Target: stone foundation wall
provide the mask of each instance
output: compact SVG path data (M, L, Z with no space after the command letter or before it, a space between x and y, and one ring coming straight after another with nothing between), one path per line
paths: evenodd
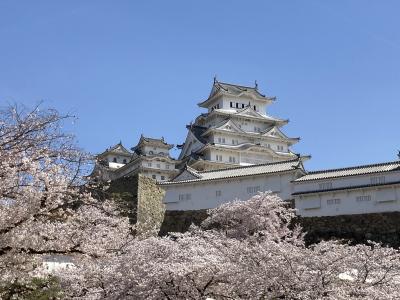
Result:
M307 244L311 244L316 243L322 240L337 239L346 240L352 243L365 243L370 240L394 247L400 247L400 212L392 212L390 213L380 213L353 215L349 215L326 217L299 217L294 220L294 224L300 224L306 233L305 238ZM170 232L185 232L192 223L199 225L207 216L207 210L194 210L190 211L166 211L159 235L164 235Z
M95 196L101 199L111 199L116 202L123 215L127 216L132 224L137 224L140 231L143 232L150 230L154 230L158 232L162 223L164 218L165 206L162 201L165 193L161 188L157 186L155 181L152 179L139 174L134 176L120 178L110 182L109 186L104 188L102 192L97 191Z
M138 193L137 212L137 221L143 231L155 229L153 230L159 231L164 219L165 210L165 206L163 202L165 191L155 184L157 183L152 179L142 175L139 175Z
M316 243L322 240L333 239L344 239L354 243L364 243L369 240L382 243L394 247L400 247L400 212L392 212L388 213L377 213L353 215L348 215L325 217L300 217L296 220L303 228L307 233L305 237L308 244Z
M119 208L123 213L123 215L128 216L132 224L135 224L137 221L137 212L138 194L139 176L133 176L131 177L123 177L113 181L112 180L109 186L104 193L104 198L113 199L117 204Z
M166 211L160 230L159 235L165 235L169 232L183 232L187 231L191 224L200 225L203 220L207 217L207 210L190 210L188 211Z

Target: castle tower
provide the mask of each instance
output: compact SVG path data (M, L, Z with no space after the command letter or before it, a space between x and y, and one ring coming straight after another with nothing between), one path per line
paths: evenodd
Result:
M167 181L173 179L179 172L176 168L177 161L170 156L169 152L173 145L166 142L163 137L160 139L151 138L141 135L140 139L137 145L131 149L133 152L128 151L121 143L109 148L102 153L96 156L96 162L94 170L90 176L100 181L114 180L123 177L135 175L140 173L157 181Z
M288 121L270 116L266 113L267 107L275 101L275 97L268 97L258 92L257 82L254 87L243 86L220 82L215 79L209 97L197 105L208 111L198 116L193 124L187 125L188 132L185 143L177 146L181 149L179 160L197 170L207 170L220 169L235 166L242 166L290 160L296 158L296 154L290 150L290 146L298 142L300 138L289 138L281 131L281 127L288 123Z

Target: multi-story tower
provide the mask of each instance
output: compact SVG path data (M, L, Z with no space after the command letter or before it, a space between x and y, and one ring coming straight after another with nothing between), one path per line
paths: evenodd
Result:
M125 173L130 174L134 172L140 173L146 176L154 179L158 181L165 181L170 180L177 175L178 171L176 168L176 160L169 155L170 150L174 145L166 143L163 137L160 139L149 138L142 135L139 141L139 143L134 147L130 149L134 152L131 163L127 167ZM122 168L119 172L125 172Z
M182 149L179 158L183 164L187 164L197 170L207 170L220 169L240 165L248 165L282 161L294 159L297 155L290 150L290 146L298 142L300 138L289 138L279 129L289 121L269 116L266 112L267 107L275 101L275 97L267 97L259 92L257 84L253 87L243 86L220 82L215 79L209 97L198 105L208 111L197 117L194 123L187 126L188 132L185 143L178 146Z
M166 143L163 137L160 139L148 138L142 135L137 145L130 149L134 152L129 151L120 143L108 149L96 157L96 164L91 176L102 181L114 180L121 177L134 175L139 173L159 181L165 181L170 180L177 175L178 171L176 168L176 160L170 157L169 152L173 145Z

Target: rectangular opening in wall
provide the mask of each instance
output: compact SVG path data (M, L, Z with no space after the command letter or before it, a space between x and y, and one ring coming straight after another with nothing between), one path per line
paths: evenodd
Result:
M357 196L356 198L356 202L367 202L371 201L371 195L363 195L361 196Z
M377 177L372 177L370 178L371 184L384 184L385 182L385 176L379 176Z
M396 196L395 189L388 187L389 188L377 190L376 193L376 202L379 203L385 203L394 202L397 200Z
M339 205L341 203L341 199L335 198L337 199L328 199L327 201L327 205Z
M332 182L324 182L319 184L319 189L322 190L331 189L332 187Z
M305 210L317 209L321 208L321 200L318 198L312 198L308 199L306 198L300 200L300 208L304 209Z

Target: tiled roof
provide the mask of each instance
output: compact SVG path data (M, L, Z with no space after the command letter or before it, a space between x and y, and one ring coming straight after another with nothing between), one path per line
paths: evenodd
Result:
M310 172L306 175L295 180L294 182L299 182L315 180L336 178L339 177L344 177L351 176L362 175L392 171L400 171L400 160L391 162L376 164L358 166L346 168L326 170Z
M252 95L250 96L257 97L258 99L262 99L266 101L273 101L276 99L273 97L267 97L259 92L258 89L257 85L253 87L245 86L234 84L226 83L218 81L215 78L211 92L208 98L202 102L197 105L201 106L205 105L210 102L208 101L211 99L218 93L220 92L233 96L239 96L243 94Z
M263 164L248 166L244 166L218 170L196 172L196 174L199 178L187 180L159 183L165 185L177 184L191 182L205 181L223 179L258 175L276 173L294 170L299 169L303 170L301 159L296 159L294 160Z
M207 140L202 137L202 134L209 128L201 126L193 124L186 126L201 143L206 144L207 142Z
M141 135L140 139L137 145L135 146L130 149L136 152L137 152L136 150L140 148L142 144L149 144L154 146L163 147L168 147L168 149L170 149L174 146L172 144L168 144L164 139L164 137L162 137L159 139L147 137Z
M394 182L390 182L373 184L358 185L352 186L347 186L335 188L320 190L301 191L293 193L291 194L294 196L298 195L313 194L326 193L338 191L348 190L361 189L373 187L378 187L385 186L396 185L400 184L400 181L392 181Z
M121 142L117 144L105 150L105 151L98 155L98 157L100 157L104 155L109 153L113 153L125 155L131 155L132 153L127 150L122 144Z
M265 95L261 94L258 90L256 86L254 87L245 86L241 85L227 83L216 81L214 85L216 90L220 90L221 89L227 93L234 95L238 95L244 92L250 93L254 94L258 96L265 97ZM210 96L214 95L212 93Z

